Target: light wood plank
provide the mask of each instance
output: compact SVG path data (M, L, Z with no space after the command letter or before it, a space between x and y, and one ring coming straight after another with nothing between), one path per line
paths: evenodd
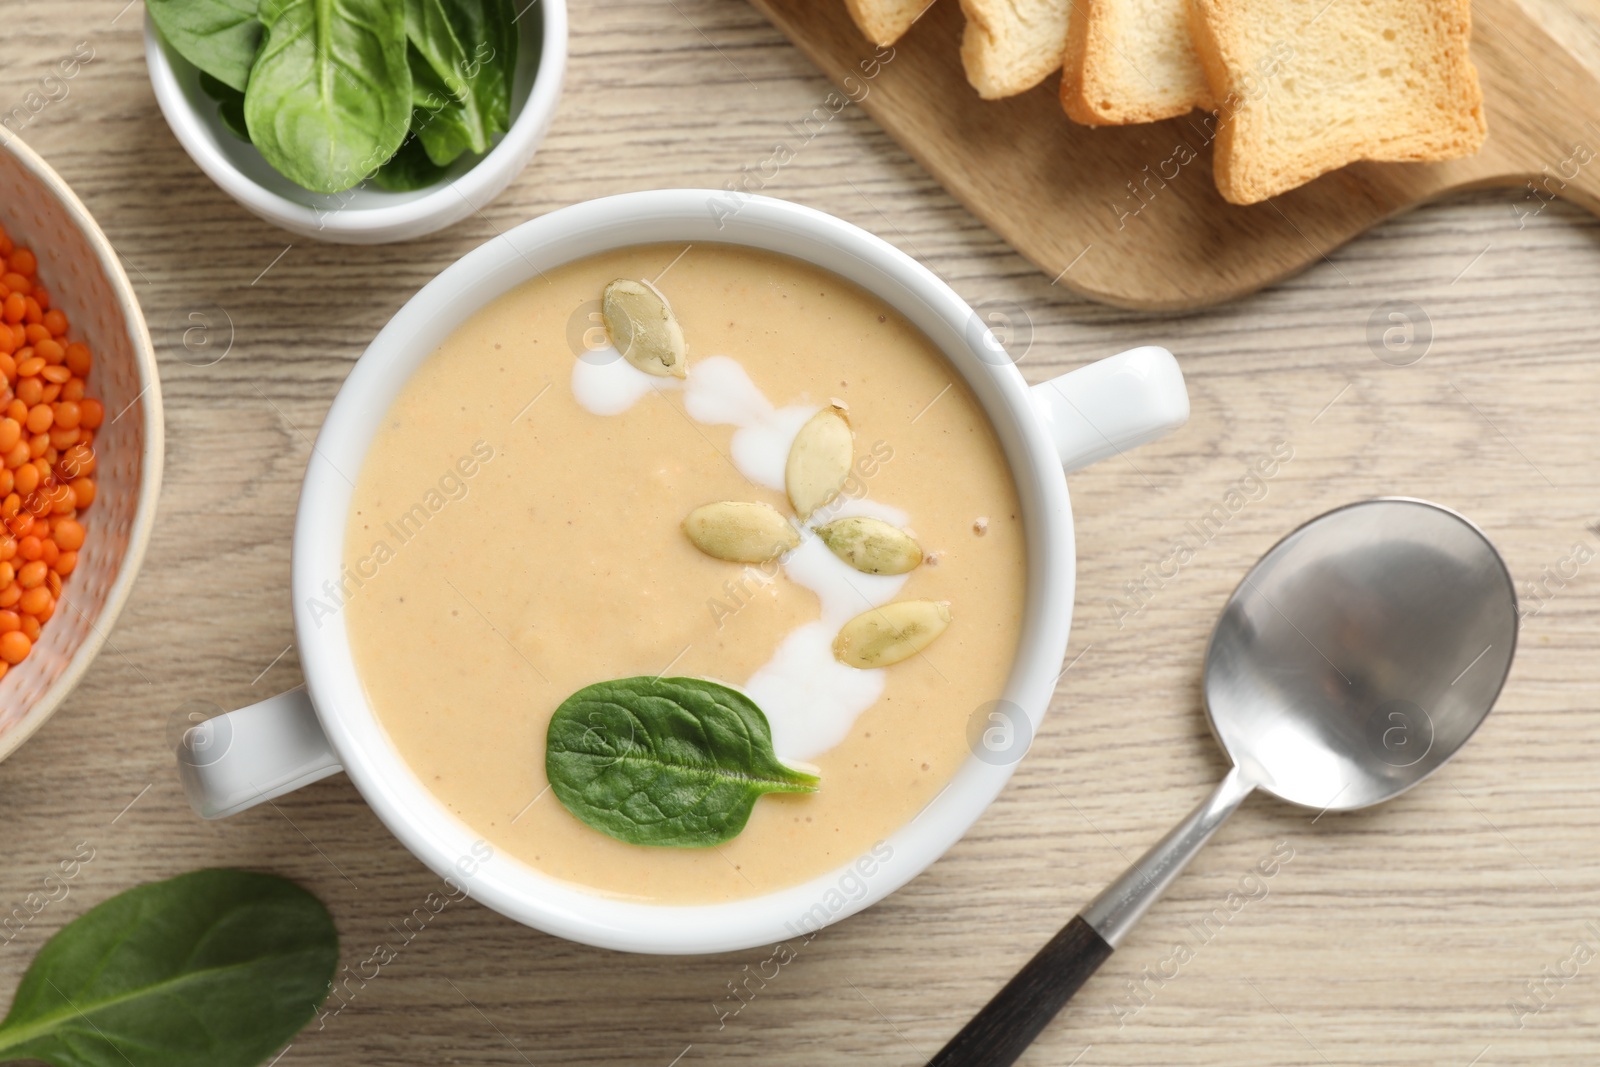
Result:
M1079 905L1200 797L1223 769L1198 706L1199 659L1216 610L1247 565L1285 530L1327 507L1380 492L1430 496L1477 519L1528 583L1596 534L1600 223L1560 202L1519 226L1512 193L1474 192L1393 219L1260 294L1193 315L1153 316L1089 303L1048 280L950 197L857 106L834 117L767 189L861 224L924 259L970 300L1009 299L1027 309L1036 336L1021 369L1035 382L1133 344L1165 343L1181 356L1195 402L1191 424L1172 438L1073 478L1080 556L1076 630L1053 714L1011 787L947 858L890 900L818 937L722 1029L713 1006L766 952L688 959L633 958L562 943L470 904L444 911L340 1015L300 1036L279 1066L418 1063L607 1065L786 1064L918 1065ZM66 900L50 905L0 948L0 996L8 993L45 937L91 905L138 882L208 865L252 866L298 878L331 904L354 966L437 886L339 777L219 825L196 821L180 796L164 746L168 717L192 700L230 707L299 683L286 590L293 509L312 434L362 346L417 287L459 255L519 220L589 196L664 185L721 185L762 161L831 86L760 14L737 0L574 4L571 81L547 146L485 216L406 246L355 249L300 242L253 284L291 239L239 210L188 161L160 118L144 74L136 4L117 19L123 0L0 0L0 103L17 99L81 39L97 56L24 133L81 193L129 264L159 343L170 421L167 487L147 568L107 650L57 717L0 769L7 857L0 869L0 915L21 903L79 840L97 849ZM1558 967L1600 912L1595 760L1600 757L1600 586L1590 563L1525 624L1518 661L1498 709L1456 764L1385 810L1318 820L1269 801L1251 802L1044 1038L1027 1062L1042 1065L1347 1065L1591 1065L1600 1028L1600 992L1587 968L1520 1030L1506 1004L1546 966ZM1106 606L1273 441L1292 442L1296 457L1142 613L1119 627ZM1269 889L1120 1029L1111 1005L1281 839L1297 854ZM1368 316L1391 298L1423 306L1436 334L1429 356L1408 369L1378 362L1365 342ZM199 307L222 307L234 321L234 349L216 366L186 365L172 321Z

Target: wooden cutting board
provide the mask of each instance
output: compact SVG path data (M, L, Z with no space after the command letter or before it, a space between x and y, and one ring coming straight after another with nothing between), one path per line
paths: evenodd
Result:
M1490 186L1522 187L1508 198L1508 212L1531 215L1557 195L1600 213L1600 81L1512 0L1475 0L1472 54L1481 75L1489 123L1488 141L1474 158L1435 164L1355 164L1265 203L1240 208L1221 200L1211 178L1211 155L1201 114L1154 124L1094 129L1067 121L1057 102L1058 75L1018 98L982 102L966 83L957 49L964 21L957 0L939 0L883 60L873 63L874 48L853 25L841 0L751 0L805 53L972 212L1058 283L1098 300L1138 309L1182 309L1212 304L1255 290L1304 267L1393 213L1456 190Z

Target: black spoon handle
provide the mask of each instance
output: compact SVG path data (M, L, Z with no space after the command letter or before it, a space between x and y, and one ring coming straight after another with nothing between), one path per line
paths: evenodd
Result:
M1204 801L1054 936L929 1063L927 1067L1009 1067L1106 959L1128 931L1255 787L1236 766Z
M928 1067L1006 1067L1014 1062L1091 975L1110 957L1114 949L1080 916L1075 916L990 1000L986 1006L929 1061Z

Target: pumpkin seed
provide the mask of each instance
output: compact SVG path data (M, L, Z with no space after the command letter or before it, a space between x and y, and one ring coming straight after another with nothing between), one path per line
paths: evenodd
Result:
M924 650L946 629L952 619L947 603L924 600L894 601L858 615L841 628L833 643L834 656L843 664L863 669L886 667L900 662Z
M817 528L818 536L836 556L857 570L869 574L900 575L915 569L923 560L922 548L911 535L887 522L875 518L856 516L837 519Z
M686 377L686 345L681 328L662 294L648 283L618 278L604 288L602 300L602 317L611 342L629 363L648 374L663 377Z
M691 542L704 553L720 560L741 563L764 563L798 546L800 542L798 531L775 509L763 502L729 502L709 503L693 510L683 522L683 530Z
M841 409L830 406L821 410L804 425L796 436L787 459L785 476L787 492L797 515L803 520L835 497L849 476L853 457L853 441L850 426Z

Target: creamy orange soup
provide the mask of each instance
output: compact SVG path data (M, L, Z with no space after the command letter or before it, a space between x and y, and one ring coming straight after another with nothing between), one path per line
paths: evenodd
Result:
M879 300L836 276L797 261L728 245L661 246L611 252L548 271L480 310L424 363L392 408L359 473L346 540L347 571L360 582L343 608L356 664L372 707L401 755L435 797L496 848L551 876L608 896L666 903L708 903L753 896L802 882L855 859L919 813L968 755L969 719L1002 693L1017 643L1024 589L1024 548L1018 500L1000 448L978 403L928 340ZM929 555L894 597L948 601L953 622L923 654L881 670L882 693L850 721L833 715L831 731L793 707L773 729L779 757L815 767L822 782L816 794L763 796L741 835L717 847L688 849L628 845L584 825L546 788L544 740L551 713L574 691L604 679L663 674L709 678L739 687L771 664L788 634L819 620L819 596L777 568L748 568L711 558L692 546L679 526L691 509L714 500L763 501L790 515L782 489L754 484L735 462L735 427L690 417L687 389L650 389L622 412L598 415L579 401L587 379L605 359L597 299L612 278L652 279L670 301L688 342L689 375L737 366L779 410L845 403L855 436L858 475L845 490L863 506L894 507Z

